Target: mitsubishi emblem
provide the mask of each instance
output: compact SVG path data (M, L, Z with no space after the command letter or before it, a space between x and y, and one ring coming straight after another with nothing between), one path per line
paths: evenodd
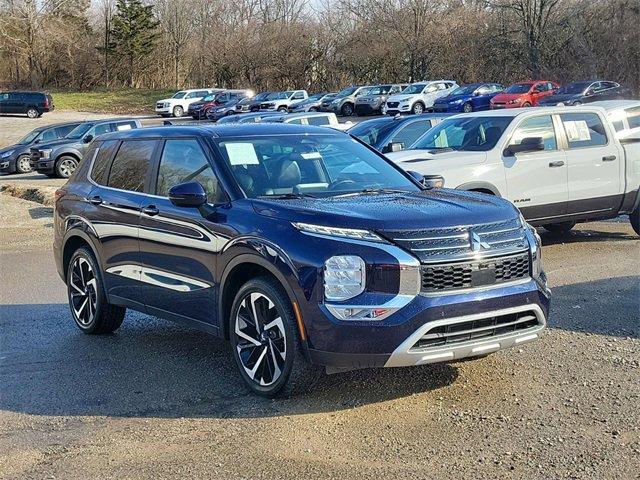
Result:
M477 252L491 248L489 244L483 241L477 233L471 230L469 233L470 238L470 242L472 251Z

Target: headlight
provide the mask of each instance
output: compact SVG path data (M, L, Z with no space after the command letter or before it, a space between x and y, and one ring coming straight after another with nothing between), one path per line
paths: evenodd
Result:
M516 104L520 102L520 99L514 99L512 100L511 100L507 103L512 104Z
M39 150L42 158L50 158L50 157L52 150L53 149L41 149L43 150Z
M332 301L340 301L347 300L356 296L363 292L366 284L366 266L361 257L350 255L342 255L340 256L334 256L326 260L324 267L324 283L325 299Z
M464 103L465 100L463 99L457 99L450 103L459 104Z
M520 222L523 227L530 232L534 240L533 244L530 245L531 258L532 262L532 277L538 279L540 278L543 272L542 263L542 243L541 238L534 227L528 224L520 212Z
M0 158L7 158L11 156L13 154L14 150L10 150L5 152L1 154L0 153Z
M367 230L322 226L296 222L291 224L302 232L312 234L326 236L347 238L357 240L386 243L381 237Z

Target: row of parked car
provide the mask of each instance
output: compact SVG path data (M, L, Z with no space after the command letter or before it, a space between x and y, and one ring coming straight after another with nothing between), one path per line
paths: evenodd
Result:
M562 87L555 82L547 80L534 80L515 83L507 88L497 83L476 83L460 86L453 80L420 81L412 84L391 84L352 86L335 93L321 92L311 95L305 90L292 90L276 92L263 92L256 94L250 89L235 90L205 89L184 90L156 103L156 113L163 116L181 117L186 114L194 118L215 120L232 114L263 111L296 112L322 111L334 113L341 116L383 114L421 114L425 112L468 112L485 110L539 106L572 105L630 97L631 92L616 82L606 81L588 81L574 82Z

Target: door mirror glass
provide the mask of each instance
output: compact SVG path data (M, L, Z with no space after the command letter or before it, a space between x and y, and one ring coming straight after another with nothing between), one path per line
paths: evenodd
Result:
M391 142L384 147L383 148L383 152L381 153L388 153L400 151L404 149L405 147L404 143L398 142Z
M192 181L173 186L169 191L169 199L174 206L183 207L188 207L197 208L203 206L207 201L207 195L205 189L199 182Z
M545 149L544 142L542 137L526 137L518 144L513 144L508 147L505 152L505 156L511 156L517 153L531 152L536 151L541 151Z

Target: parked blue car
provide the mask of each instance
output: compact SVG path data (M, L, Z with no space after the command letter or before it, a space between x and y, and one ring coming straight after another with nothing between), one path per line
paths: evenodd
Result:
M495 96L505 90L504 85L493 83L475 83L456 88L450 94L435 101L433 109L434 112L467 112L486 110L490 109L490 100Z
M255 124L180 126L136 129L104 135L95 139L74 177L56 192L54 256L59 274L66 284L71 317L84 334L112 333L122 324L127 308L170 320L231 341L231 351L242 380L254 392L263 396L287 395L309 389L323 371L336 372L351 368L411 366L479 357L537 339L546 325L550 295L541 266L540 239L511 203L496 196L458 190L425 188L422 175L405 172L374 149L349 136L324 127L263 123ZM171 342L179 342L181 330L174 331ZM95 340L85 343L100 349Z

